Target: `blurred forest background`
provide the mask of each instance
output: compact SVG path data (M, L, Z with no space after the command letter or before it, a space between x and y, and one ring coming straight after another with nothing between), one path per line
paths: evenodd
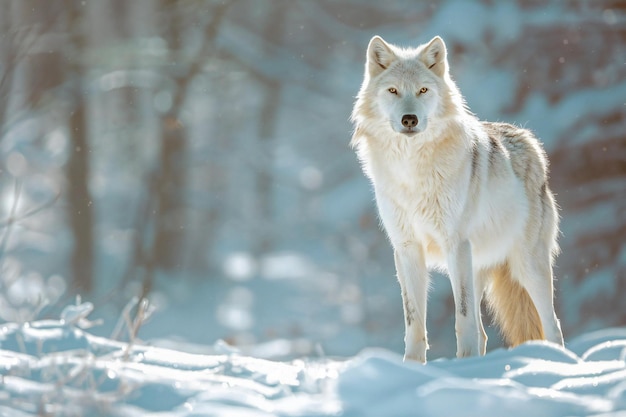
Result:
M94 303L102 317L116 317L132 296L148 296L158 311L139 335L198 344L213 343L218 337L243 347L283 341L265 354L352 354L366 346L382 346L402 351L403 322L399 288L395 280L391 250L378 224L372 193L348 144L352 128L347 118L361 82L367 41L376 33L399 45L414 46L441 34L448 46L452 73L471 108L480 118L516 123L531 129L543 140L551 160L551 183L562 211L562 250L556 269L557 306L566 338L591 329L626 324L626 3L618 0L542 1L475 1L245 0L0 0L0 320L24 322L37 317L53 317L78 294ZM433 355L455 353L452 298L447 280L435 278L429 308L429 329Z

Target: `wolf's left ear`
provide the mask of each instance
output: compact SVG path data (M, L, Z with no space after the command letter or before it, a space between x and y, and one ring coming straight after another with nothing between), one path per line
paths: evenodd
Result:
M374 36L369 43L367 51L367 70L370 76L375 76L381 73L389 67L392 62L396 59L396 56L389 45L379 36Z
M447 50L444 41L439 36L435 36L424 48L420 54L421 61L432 71L436 74L441 77L447 72Z

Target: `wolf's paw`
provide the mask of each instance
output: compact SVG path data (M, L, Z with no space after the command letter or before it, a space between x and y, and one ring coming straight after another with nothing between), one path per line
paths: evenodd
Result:
M467 330L462 332L457 330L456 334L457 338L457 357L460 358L483 355L485 354L486 350L487 336L482 328L479 330Z
M461 349L457 349L457 355L456 353L457 358L464 358L468 357L477 356L479 355L478 350L478 349L467 348L463 348Z
M417 361L422 363L426 363L426 352L428 348L427 342L424 340L416 343L410 344L407 343L405 350L404 361Z
M418 355L412 354L405 354L403 359L405 362L410 361L414 361L422 363L426 363L426 356L425 354L421 355L417 354Z
M426 363L426 352L422 353L424 354L413 354L405 353L404 356L404 360L405 362L409 361L413 361L417 362Z

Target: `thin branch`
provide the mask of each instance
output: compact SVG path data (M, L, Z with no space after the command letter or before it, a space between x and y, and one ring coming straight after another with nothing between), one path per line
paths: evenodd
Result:
M11 34L10 45L7 56L3 58L6 69L0 77L0 98L2 102L0 109L0 124L6 125L5 120L6 115L9 91L4 94L1 93L13 82L13 76L17 66L24 58L30 54L32 49L44 34L50 31L65 13L61 8L54 18L44 20L44 23L35 24L23 30L16 30ZM0 141L6 133L7 129L3 128L0 137ZM30 31L26 33L23 32Z
M14 211L18 198L14 201L14 206L9 217L1 221L0 222L0 228L4 227L8 227L13 224L21 221L33 216L55 204L60 197L60 192L57 192L55 196L50 200L37 207L25 212L26 213L16 216ZM0 254L3 248L2 245L0 245Z
M215 47L215 40L219 27L225 14L234 1L227 1L215 7L210 21L205 28L204 40L195 60L191 64L186 74L177 80L177 90L173 101L172 108L175 112L176 109L180 110L186 98L189 83L200 73L206 61L206 58Z
M13 204L11 208L9 217L6 222L6 230L2 238L2 242L0 244L0 256L3 256L12 230L12 226L15 221L15 215L20 198L21 194L21 182L18 180L16 180L14 190L14 199ZM5 225L0 225L0 227L3 226Z

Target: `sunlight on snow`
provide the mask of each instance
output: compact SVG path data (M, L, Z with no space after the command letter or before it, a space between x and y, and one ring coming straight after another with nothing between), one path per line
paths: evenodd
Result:
M508 372L504 374L505 377L515 379L521 376L530 376L537 377L542 376L543 380L549 375L553 375L560 378L564 376L592 376L616 370L623 369L624 365L623 361L598 361L591 363L571 363L555 362L536 359L526 365L514 370Z

